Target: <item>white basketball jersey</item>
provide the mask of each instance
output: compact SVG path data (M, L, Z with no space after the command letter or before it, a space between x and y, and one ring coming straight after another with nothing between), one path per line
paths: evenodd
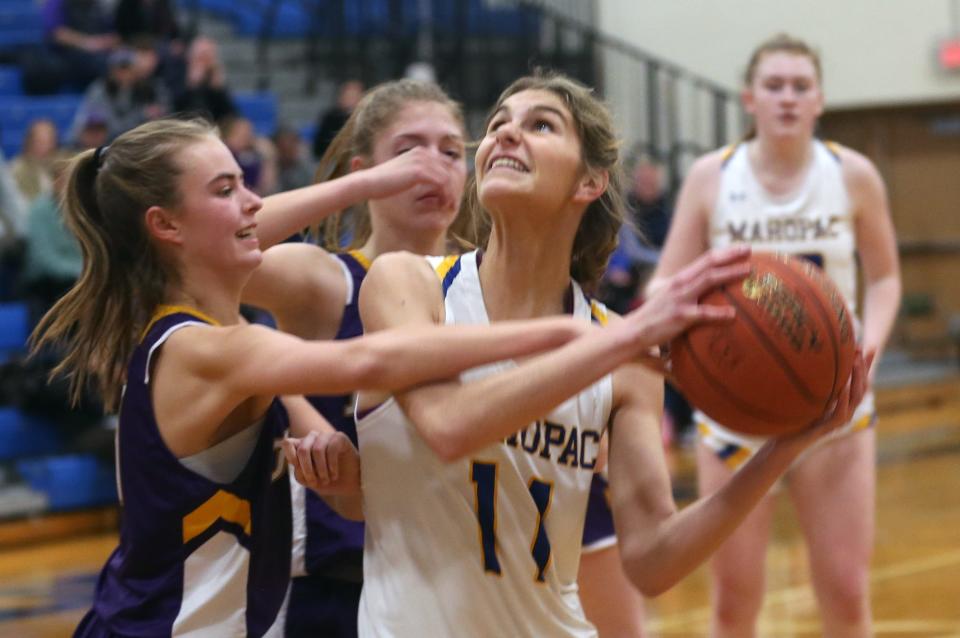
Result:
M782 197L773 196L761 185L754 174L748 158L747 143L732 147L722 167L719 191L710 225L710 247L721 247L736 243L750 243L755 251L782 252L808 259L819 265L834 282L846 300L858 331L857 310L857 266L854 218L838 155L824 142L813 139L813 157L804 181L797 191ZM746 436L727 429L698 410L694 418L708 434L753 450L759 447L764 438ZM865 396L849 425L836 433L844 434L861 429L875 409L872 391Z
M494 636L528 637L595 636L597 632L585 618L577 593L577 578L586 505L602 433L608 421L612 396L612 377L607 376L519 433L452 463L443 463L429 448L392 398L358 421L366 527L363 586L358 628L361 636L396 637L449 636L486 638ZM446 324L488 324L475 253L434 261L444 289ZM573 284L574 315L590 322L592 315L605 322L606 311L600 304L589 302L577 285ZM516 366L507 361L467 371L460 378L466 383Z
M755 250L784 252L809 259L823 268L840 289L853 313L857 313L857 276L855 228L851 204L844 181L839 157L824 142L813 140L813 158L803 183L794 193L779 197L770 194L757 180L750 165L746 143L736 146L722 168L718 197L710 225L710 246L718 247L741 241L751 244Z

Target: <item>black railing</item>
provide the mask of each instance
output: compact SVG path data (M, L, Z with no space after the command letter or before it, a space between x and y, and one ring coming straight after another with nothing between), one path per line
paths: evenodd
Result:
M485 3L479 0L234 0L235 5L262 12L257 26L259 87L267 90L280 61L271 59L271 46L280 38L289 38L290 15L281 25L281 9L299 8L303 24L296 35L303 41L304 92L313 93L321 79L335 83L351 77L370 85L402 75L412 62L426 62L433 67L438 81L464 105L474 124L511 80L538 66L560 70L594 87L614 105L631 155L645 154L668 164L673 187L693 157L726 143L743 130L744 117L736 94L710 79L687 70L624 39L597 30L592 21L595 10L592 0L566 0L581 16L589 6L587 20L563 9L562 0L516 0Z

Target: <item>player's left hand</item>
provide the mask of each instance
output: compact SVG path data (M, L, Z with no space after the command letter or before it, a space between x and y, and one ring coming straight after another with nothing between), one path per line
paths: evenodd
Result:
M348 495L360 493L360 460L358 451L347 436L341 432L322 432L312 431L303 438L285 438L282 443L285 456L291 467L298 482L320 494L327 495Z

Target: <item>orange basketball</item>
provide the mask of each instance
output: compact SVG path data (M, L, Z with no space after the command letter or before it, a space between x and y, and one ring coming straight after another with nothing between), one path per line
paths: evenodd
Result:
M744 279L726 284L705 296L700 303L734 306L737 314L733 322L698 325L676 338L671 345L672 370L681 391L693 405L724 426L746 434L777 435L798 431L814 423L844 388L852 368L855 351L855 333L844 299L830 279L813 263L786 255L755 253L750 257L751 273Z

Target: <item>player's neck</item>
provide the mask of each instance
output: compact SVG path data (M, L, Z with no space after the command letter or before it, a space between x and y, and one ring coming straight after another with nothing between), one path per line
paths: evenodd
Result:
M754 172L787 179L804 172L812 157L813 147L809 137L775 140L767 138L758 137L751 142L748 148L749 155Z
M198 273L192 273L189 280L185 279L184 285L176 288L169 287L164 301L167 305L188 307L197 310L214 319L223 325L235 325L239 320L240 297L242 286L225 286L220 282L214 282Z
M572 239L557 237L555 242L551 233L525 241L505 241L495 230L490 239L480 267L480 279L488 315L492 321L529 318L562 314L564 310L564 299L570 285L570 259Z

